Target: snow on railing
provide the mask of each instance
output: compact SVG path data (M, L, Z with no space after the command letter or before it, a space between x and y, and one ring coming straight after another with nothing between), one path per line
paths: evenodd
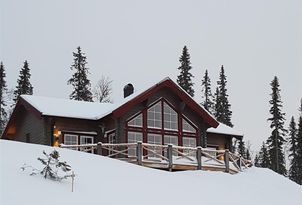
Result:
M241 156L231 152L228 150L215 150L199 147L188 147L172 145L173 144L164 145L152 144L139 142L135 143L120 143L116 144L104 143L100 142L96 144L68 145L61 144L60 147L94 153L130 162L145 166L167 169L171 171L176 170L182 167L181 169L195 169L199 170L203 169L210 170L223 170L229 173L236 173L253 165L250 160L245 159Z

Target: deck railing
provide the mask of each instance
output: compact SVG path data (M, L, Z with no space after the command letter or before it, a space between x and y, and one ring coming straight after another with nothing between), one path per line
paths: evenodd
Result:
M68 148L97 154L126 161L140 165L158 168L168 169L170 171L179 169L183 170L188 169L222 170L229 173L237 173L253 165L250 160L245 159L240 155L233 153L228 150L215 150L199 147L188 147L172 145L173 144L164 145L152 144L139 142L135 143L124 143L112 144L100 142L96 144L72 145L61 145L62 148Z

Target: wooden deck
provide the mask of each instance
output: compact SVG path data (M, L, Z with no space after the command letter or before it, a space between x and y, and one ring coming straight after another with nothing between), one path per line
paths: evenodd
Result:
M80 145L61 145L62 148L70 148L77 149L81 151L89 152L113 158L146 167L172 171L198 170L217 171L223 171L231 174L235 174L253 165L250 161L245 159L240 156L230 152L227 150L212 150L200 147L189 147L175 146L170 144L168 145L161 145L138 142L136 143L127 143L113 144L103 143Z

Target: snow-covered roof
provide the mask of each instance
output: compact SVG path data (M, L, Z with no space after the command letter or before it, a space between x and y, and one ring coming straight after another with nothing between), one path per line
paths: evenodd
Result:
M120 100L120 102L114 103L109 103L89 102L55 98L29 95L21 95L21 97L35 108L44 115L49 116L67 117L72 118L84 119L93 120L97 120L102 118L110 114L115 110L126 103L143 93L151 89L165 81L172 80L167 77L151 85L144 89L135 90L135 92L129 96ZM202 105L198 105L206 112L210 115L203 107ZM195 100L188 95L193 101ZM182 89L181 87L178 88Z
M233 128L230 127L222 123L219 123L218 127L216 128L211 128L207 129L207 132L210 133L223 134L237 136L244 136L244 134L242 132L238 131Z
M21 95L21 99L22 98L30 104L36 109L43 115L63 117L76 118L92 120L96 120L101 118L111 113L114 108L115 110L116 105L108 103L87 102L65 99L52 98L48 97L44 97L28 95Z

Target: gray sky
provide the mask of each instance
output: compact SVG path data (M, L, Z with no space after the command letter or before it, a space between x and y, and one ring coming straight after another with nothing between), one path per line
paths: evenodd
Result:
M184 45L188 46L193 68L196 101L201 102L201 80L206 68L209 72L214 92L221 64L225 66L229 98L232 108L235 127L245 133L245 139L250 140L256 149L270 134L269 124L266 120L269 116L270 82L276 74L279 78L281 86L281 95L287 120L293 115L298 117L299 102L302 96L302 0L260 0L246 1L240 0L174 1L128 1L96 1L54 0L50 1L34 0L0 0L0 60L4 62L9 87L14 87L24 60L28 60L32 75L31 81L34 87L34 95L50 96L67 98L72 89L66 83L72 74L69 68L73 61L72 52L80 45L86 54L92 83L95 84L102 74L113 79L113 98L116 102L122 95L122 87L130 81L137 88L168 76L174 80L178 74L179 58Z

